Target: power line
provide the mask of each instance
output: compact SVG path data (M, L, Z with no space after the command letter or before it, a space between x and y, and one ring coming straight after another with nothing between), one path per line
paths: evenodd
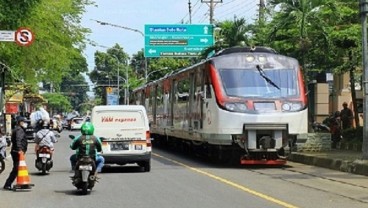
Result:
M184 22L184 20L190 13L189 11L182 19L181 17L181 22ZM199 2L201 0L197 0L197 1L192 7L193 10ZM190 3L190 0L189 1Z
M221 4L217 7L220 8L229 4L233 3L235 1L239 1L237 0L234 0L224 3ZM241 1L242 1L243 0L241 0Z
M247 12L257 8L259 6L255 5L254 5L250 7L249 6L251 5L247 4L243 4L245 3L243 2L239 4L238 4L230 9L226 10L226 11L219 13L225 13L219 16L216 18L220 19L231 14L234 14L235 15L240 11L244 9L245 9L243 13L247 13ZM242 15L240 16L244 17L244 15ZM227 13L226 13L223 12L225 12L227 11Z
M195 15L199 10L202 6L202 4L200 4L198 8L193 12L192 19Z

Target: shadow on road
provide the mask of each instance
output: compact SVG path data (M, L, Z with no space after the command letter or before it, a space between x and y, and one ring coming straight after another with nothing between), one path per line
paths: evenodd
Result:
M54 192L59 194L63 194L73 196L87 196L85 195L87 194L83 194L82 191L75 189L73 190L55 190ZM91 193L90 191L87 195L90 195Z
M142 167L130 165L125 166L115 165L105 165L102 170L102 174L105 173L135 173L144 172Z

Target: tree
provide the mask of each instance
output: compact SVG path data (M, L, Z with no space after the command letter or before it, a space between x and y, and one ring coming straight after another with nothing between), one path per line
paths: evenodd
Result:
M85 79L85 77L81 74L73 75L72 73L69 75L64 77L62 82L60 86L60 90L57 91L58 93L63 95L66 96L72 107L75 111L76 110L82 113L81 104L89 101L89 99L87 93L89 90L89 86Z
M40 0L18 1L0 0L0 22L6 24L4 27L10 30L15 30L20 27L27 27L31 29L35 35L35 40L30 47L20 47L13 43L0 43L0 59L9 66L11 67L11 71L7 74L8 80L23 81L35 85L40 81L46 80L57 86L61 81L62 77L70 71L70 66L74 59L80 57L84 46L85 35L90 31L79 25L83 11L85 6L91 3L89 0L62 0L56 1Z
M307 57L310 51L313 46L312 42L317 39L313 38L318 36L318 41L319 40L326 40L326 37L321 37L326 35L324 32L325 20L320 18L319 17L320 12L323 7L328 7L333 8L334 6L330 0L301 0L297 1L291 0L271 0L269 3L272 14L272 19L269 24L272 29L270 35L270 42L272 47L283 54L287 54L300 60L303 67L307 72L307 67L311 66L311 63L307 62ZM318 30L318 34L314 32ZM320 44L319 48L321 48Z
M358 115L358 109L356 99L356 94L355 85L358 81L357 78L361 76L361 72L356 75L356 72L359 67L361 63L361 57L360 53L361 49L361 26L358 18L357 18L359 10L357 2L353 0L347 0L343 1L337 2L336 1L338 18L335 19L330 26L330 32L329 34L335 49L334 52L336 55L333 63L335 64L335 73L339 74L343 74L348 72L350 77L350 86L353 104L354 115ZM356 126L358 127L360 126L359 119L359 115L354 117ZM334 12L329 9L324 10L327 16Z
M250 45L250 38L249 40L247 34L250 30L250 27L246 24L246 20L243 18L237 19L235 16L233 21L228 20L221 22L220 21L217 25L220 29L220 30L219 34L215 34L217 35L215 45L207 48L201 53L201 58L204 59L208 57L208 55L212 53L212 52L216 52L224 48L239 46Z
M43 96L48 101L47 104L50 110L50 112L48 112L52 114L55 113L69 112L72 108L72 107L67 97L59 93L47 93L43 94Z
M125 53L123 48L118 45L120 44L116 44L112 48L108 48L106 52L95 51L95 68L89 73L89 77L96 87L95 89L95 93L97 97L103 98L103 100L106 100L105 93L105 87L110 86L117 86L117 78L118 80L117 74L118 74L117 70L119 70L119 74L120 80L126 81L127 79L130 83L130 79L132 78L131 71L128 65L129 55ZM123 87L129 87L129 83L125 83Z

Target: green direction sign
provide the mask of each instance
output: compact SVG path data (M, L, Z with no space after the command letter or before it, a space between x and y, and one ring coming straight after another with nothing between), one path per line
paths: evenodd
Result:
M213 29L213 25L204 24L200 25L187 25L183 24L169 25L163 25L145 25L145 57L193 57L197 56L206 48L214 44Z

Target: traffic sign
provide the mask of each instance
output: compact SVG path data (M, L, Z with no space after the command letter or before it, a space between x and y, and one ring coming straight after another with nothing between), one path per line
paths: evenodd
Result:
M18 45L25 46L29 46L34 41L35 37L31 30L27 28L19 28L15 33L15 41Z
M145 57L194 57L200 55L201 52L208 47L212 46L214 44L213 29L213 25L203 24L190 25L182 24L168 25L162 24L157 25L145 25Z
M0 30L0 41L9 42L14 42L15 40L15 33L14 31Z

